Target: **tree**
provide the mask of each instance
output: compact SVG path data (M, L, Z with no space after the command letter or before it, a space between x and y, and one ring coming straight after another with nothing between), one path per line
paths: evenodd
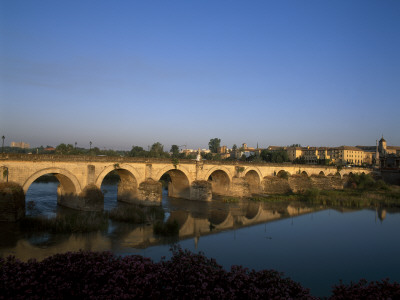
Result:
M263 160L267 162L271 162L272 160L272 152L268 150L264 149L265 150L262 150L260 155Z
M304 157L303 156L299 156L301 157L298 157L293 160L293 164L305 164L306 162Z
M149 153L149 157L156 157L154 158L163 157L169 157L169 154L165 152L164 152L162 143L157 142L152 145L150 150Z
M212 160L221 160L221 155L220 154L216 154L212 156Z
M208 153L202 152L201 153L202 158L208 160L212 160L213 156L212 157L212 153Z
M170 151L171 152L173 157L178 157L179 155L179 146L175 145L172 145Z
M69 144L67 145L63 143L59 145L58 145L55 150L56 154L67 155L67 154L71 154L72 150L74 149L72 144Z
M147 156L147 151L145 151L142 147L138 146L132 146L132 148L130 152L129 151L129 156L132 157L143 157Z
M208 144L209 146L209 150L213 153L217 153L220 146L221 139L217 138L213 138L215 139L210 139L210 140Z
M263 160L267 162L281 163L289 161L288 155L286 151L284 150L273 151L267 150L262 150L260 155Z
M237 145L235 144L233 144L232 149L232 151L236 151L237 149Z
M263 161L261 157L259 156L261 155L255 154L253 155L249 155L251 156L247 157L246 161L258 162L262 162Z
M95 147L91 149L90 154L91 155L99 155L101 154L101 150L97 147Z

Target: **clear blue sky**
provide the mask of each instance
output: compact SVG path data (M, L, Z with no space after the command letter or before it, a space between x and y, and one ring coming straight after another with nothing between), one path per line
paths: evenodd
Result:
M400 0L371 0L214 1L39 1L0 0L0 135L5 135L7 146L12 141L23 141L35 146L77 142L78 146L89 147L89 140L98 148L129 149L134 145L145 147L159 140L168 151L171 144L185 145L189 148L208 147L209 138L219 137L227 147L245 142L250 146L286 145L294 143L317 146L372 145L383 133L389 145L400 145Z

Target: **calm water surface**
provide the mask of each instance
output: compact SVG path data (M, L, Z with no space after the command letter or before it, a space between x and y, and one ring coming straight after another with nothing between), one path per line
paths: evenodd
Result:
M181 246L195 252L201 251L228 269L235 264L258 270L263 269L275 269L281 272L311 289L312 294L318 296L329 295L332 285L339 283L339 278L346 282L357 281L361 278L376 281L387 277L400 283L400 211L382 210L367 210L329 209L321 207L310 207L294 203L223 203L219 200L208 203L169 198L164 195L162 204L168 218L176 219L180 225L179 237L174 241L159 238L153 235L151 224L139 225L111 222L107 232L86 234L29 234L19 231L17 224L2 224L0 231L0 255L4 257L12 254L24 260L34 257L40 259L58 252L75 251L81 249L98 251L109 250L119 255L140 254L158 261L162 256L171 257L170 248L172 242L178 242ZM54 216L64 209L56 205L57 183L33 183L25 199L36 202L34 210L28 210L28 214ZM117 190L116 185L103 185L101 189L105 192L105 209L109 210L117 206L116 196Z

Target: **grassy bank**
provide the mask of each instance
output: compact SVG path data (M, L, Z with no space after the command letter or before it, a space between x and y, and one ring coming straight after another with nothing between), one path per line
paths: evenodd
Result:
M339 206L359 208L370 207L400 207L400 193L390 190L382 191L360 190L347 189L341 190L324 190L312 189L307 191L299 197L301 201L313 204L318 204L332 206Z
M347 189L341 190L328 190L310 189L302 193L297 193L281 195L275 195L251 198L251 200L261 202L271 202L294 201L300 201L306 203L319 205L353 207L355 208L372 207L400 207L400 192L394 190L384 191L371 191Z
M251 200L261 202L300 201L306 203L320 205L351 207L355 208L378 207L400 207L400 186L389 186L381 180L376 181L369 175L361 174L363 175L354 175L350 177L347 185L348 187L342 190L322 190L314 188L303 192L281 195L260 196L251 198Z

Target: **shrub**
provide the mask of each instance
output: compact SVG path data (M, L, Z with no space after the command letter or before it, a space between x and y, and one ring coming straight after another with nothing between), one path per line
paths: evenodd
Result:
M381 190L390 190L389 186L381 179L379 181L378 179L375 183L375 188Z
M54 299L66 298L117 299L258 299L281 298L314 299L304 287L288 278L283 278L282 274L275 271L253 271L240 267L234 267L229 271L225 271L214 259L210 259L201 254L194 254L189 251L174 248L172 258L168 261L163 260L158 263L153 263L150 259L135 255L123 257L117 257L108 252L85 252L58 254L39 262L32 260L25 263L10 257L6 259L0 257L0 299L21 298Z
M286 171L285 171L281 170L283 171L279 171L277 175L279 178L282 178L287 180L289 177L289 173Z
M348 181L349 181L350 185L353 189L368 190L374 189L377 188L377 184L371 175L362 173L363 174L351 174ZM379 186L383 186L382 182L378 184Z
M225 203L237 203L241 200L239 198L233 197L224 197L222 201Z
M163 259L157 263L138 255L132 255L124 257L115 256L109 252L82 252L57 254L47 258L40 262L33 260L22 262L12 257L0 258L0 299L73 299L192 299L319 299L310 295L309 290L289 278L285 278L282 273L272 270L255 271L239 266L232 266L230 271L226 271L213 259L205 257L202 253L197 254L175 247L170 261ZM342 283L333 287L333 294L330 299L400 299L400 283L390 283L388 279L377 282L368 282L363 279L356 283L346 285Z
M378 299L400 299L400 284L395 282L391 284L388 279L382 280L383 281L369 282L363 278L359 282L346 285L341 282L333 287L333 294L330 298L331 300L358 299L369 299L373 300Z
M305 201L306 200L307 200L311 202L314 202L318 200L320 195L320 190L316 189L317 188L314 188L306 190L303 196Z

